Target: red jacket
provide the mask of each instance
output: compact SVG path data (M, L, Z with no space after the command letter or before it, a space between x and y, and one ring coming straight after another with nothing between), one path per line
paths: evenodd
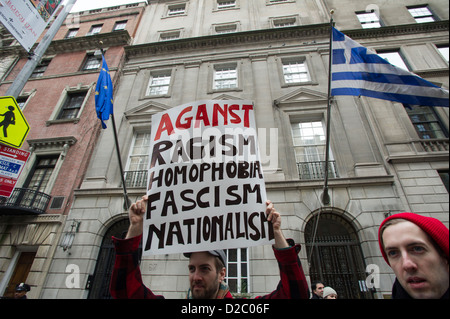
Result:
M115 263L111 279L110 290L112 297L116 299L165 299L160 295L156 295L143 284L140 270L138 262L138 250L142 235L132 238L123 240L113 237L116 252ZM274 253L279 265L281 279L276 290L267 295L257 297L256 299L309 299L309 292L306 279L298 256L300 249L300 245L295 245L292 240L288 240L291 247L286 249L278 250L274 248ZM228 292L224 299L231 299L234 297Z

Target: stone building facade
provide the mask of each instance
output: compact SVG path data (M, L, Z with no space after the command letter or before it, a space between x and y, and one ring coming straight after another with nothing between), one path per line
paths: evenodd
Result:
M145 194L151 115L196 100L254 100L257 126L265 133L266 185L268 196L282 214L284 234L303 246L299 256L309 281L320 280L336 289L341 298L388 298L394 279L393 271L385 264L378 247L377 232L380 224L388 214L410 211L438 218L449 226L448 187L448 109L412 106L362 97L335 97L331 109L331 130L330 205L324 205L321 200L324 181L323 168L325 148L330 22L330 10L335 9L334 20L338 29L358 42L430 81L448 89L448 4L443 0L430 0L427 4L414 0L401 1L267 0L149 0L131 45L126 46L124 64L115 87L114 110L128 192L133 202ZM87 169L69 212L65 229L74 221L80 222L72 247L66 251L56 249L42 298L108 298L108 284L114 255L110 236L122 236L128 227L127 213L123 209L121 178L111 130L102 130ZM257 296L273 291L280 280L271 246L228 251L228 282L236 295ZM184 298L188 288L187 259L180 255L163 255L141 259L141 269L144 281L154 292L170 298ZM366 278L373 269L378 280L373 288Z

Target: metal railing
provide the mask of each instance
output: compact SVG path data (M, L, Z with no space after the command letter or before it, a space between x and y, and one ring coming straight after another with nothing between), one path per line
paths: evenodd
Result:
M41 214L45 213L51 198L51 196L42 192L30 189L22 188L15 188L10 197L8 198L4 197L0 197L0 209L3 208L10 214L12 210L16 214L20 214L21 211L26 212L30 212L34 214Z
M124 174L125 181L126 187L147 187L147 174L148 174L147 170L140 170L138 171L125 171Z
M324 179L325 167L325 161L316 161L314 162L301 162L297 163L299 174L300 180L311 180ZM336 168L336 161L329 161L328 170L328 178L335 178L339 177Z

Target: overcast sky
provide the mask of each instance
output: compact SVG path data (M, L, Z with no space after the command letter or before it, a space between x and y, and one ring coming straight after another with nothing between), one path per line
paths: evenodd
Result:
M94 9L106 7L110 7L123 4L134 3L139 2L143 2L146 0L77 0L77 1L73 7L71 12L76 12Z

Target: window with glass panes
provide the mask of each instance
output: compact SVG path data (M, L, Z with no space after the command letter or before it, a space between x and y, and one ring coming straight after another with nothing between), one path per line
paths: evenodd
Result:
M380 19L376 13L374 12L356 12L357 16L361 24L361 25L364 29L371 28L377 28L381 27Z
M42 77L47 69L52 59L42 59L41 61L36 67L30 77L33 78L35 78Z
M297 165L299 170L300 179L320 179L324 178L325 157L326 145L326 139L325 130L322 121L309 121L307 122L295 122L291 124L292 130L294 147ZM329 172L328 170L329 176L333 178L337 176L335 165L332 154L330 149Z
M58 119L70 119L77 118L80 109L83 103L86 96L86 92L80 92L78 93L69 93L63 106L58 117Z
M216 66L214 70L214 89L222 89L237 88L238 86L238 77L237 66L235 65L233 66L221 66L223 67Z
M99 68L101 64L101 55L100 57L96 56L93 54L88 54L85 61L83 68L83 70L95 70Z
M298 59L300 60L283 60L282 65L283 63L283 69L284 79L286 83L297 83L306 82L310 81L310 78L306 61Z
M423 106L405 105L405 109L411 121L415 128L417 133L421 139L431 139L448 138L448 132L445 128L441 120L436 112L433 107Z
M219 10L223 9L227 9L236 7L236 0L218 0L217 3L217 7Z
M225 280L229 287L231 293L243 294L250 293L249 272L249 265L248 248L240 248L238 249L229 249L225 251L227 258L227 274Z
M125 174L125 180L128 187L142 187L146 186L147 176L147 172L149 160L150 137L150 133L136 133L134 137L128 160L127 167Z
M408 7L408 10L410 13L414 18L417 23L421 23L432 22L436 21L436 19L434 15L429 8L426 5L424 6Z
M165 73L153 73L150 78L149 84L146 95L163 95L168 93L171 79L171 73L172 72L168 71Z

